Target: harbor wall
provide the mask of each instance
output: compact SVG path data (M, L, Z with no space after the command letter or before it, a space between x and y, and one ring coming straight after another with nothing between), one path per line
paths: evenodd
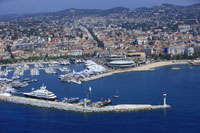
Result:
M85 113L92 113L109 112L125 112L138 111L147 110L162 109L166 109L171 107L169 105L165 106L161 105L133 105L129 104L125 105L107 106L101 108L91 107L85 107L81 105L64 103L60 102L48 101L35 99L22 97L14 96L8 96L0 95L0 101L8 102L13 103L19 104L28 105L45 108L55 109L60 110L76 112Z

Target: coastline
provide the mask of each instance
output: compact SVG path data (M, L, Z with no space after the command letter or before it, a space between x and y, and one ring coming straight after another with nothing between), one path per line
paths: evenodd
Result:
M154 68L165 66L174 65L189 64L191 62L196 63L200 63L200 60L172 60L168 61L161 61L152 63L139 66L131 68L116 70L107 70L107 72L102 74L96 75L79 80L82 82L85 82L94 80L99 79L105 77L111 76L115 74L125 73L127 72L131 72L148 71L153 71L156 69ZM44 64L50 63L55 61L39 61L37 62L25 62L21 64L24 64L31 65L39 63ZM21 65L20 63L17 63L13 64L5 64L5 66L16 66Z
M109 76L116 74L130 72L145 71L152 71L156 69L154 68L165 66L174 65L189 64L190 62L199 63L200 61L200 60L177 60L173 61L163 61L152 63L145 65L139 66L132 68L131 68L120 70L109 71L109 72L98 75L83 79L82 81L86 82L89 81L98 79Z

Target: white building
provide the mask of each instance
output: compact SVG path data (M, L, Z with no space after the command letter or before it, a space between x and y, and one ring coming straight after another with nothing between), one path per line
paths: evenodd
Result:
M168 50L168 54L175 55L183 55L185 51L185 47L183 46L173 46L175 47L170 47Z
M32 43L14 43L12 47L12 49L16 50L20 50L18 49L23 50L33 50L34 48L34 44Z
M76 56L80 56L83 55L83 51L81 50L72 50L70 53L70 55Z
M181 33L182 32L186 32L190 30L191 28L191 26L189 25L184 25L186 24L182 25L178 25L178 27Z
M189 48L185 48L185 55L190 56L192 56L194 53L194 48L190 47Z
M138 36L137 39L138 44L141 45L147 45L148 43L148 37L146 36Z

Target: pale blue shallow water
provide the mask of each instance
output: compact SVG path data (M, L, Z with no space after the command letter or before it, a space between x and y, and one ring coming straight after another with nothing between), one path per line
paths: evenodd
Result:
M88 94L88 87L92 86L92 93L90 96L93 101L97 101L102 98L107 98L115 94L117 89L119 91L120 99L113 99L113 104L163 104L163 98L162 93L167 90L167 103L171 105L173 109L163 110L157 110L137 112L121 113L111 113L89 114L85 114L55 110L7 103L0 102L0 132L88 132L92 133L101 132L120 132L118 133L127 132L164 132L168 133L175 132L200 132L200 67L192 67L192 69L187 65L178 65L176 66L167 66L159 68L155 71L143 72L135 72L119 74L93 81L88 82L78 85L70 83L63 83L58 80L58 75L48 75L43 71L41 71L41 76L38 77L38 83L32 83L27 87L20 90L21 92L30 91L32 87L37 88L44 83L48 89L54 92L60 99L64 97L78 97L85 98ZM82 69L83 65L77 66L70 66L78 70ZM180 67L182 70L171 70L172 67ZM29 72L27 72L24 77L29 77Z

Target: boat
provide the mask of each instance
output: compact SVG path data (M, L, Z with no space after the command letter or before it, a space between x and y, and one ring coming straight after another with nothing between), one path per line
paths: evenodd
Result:
M103 101L102 100L103 106L105 106L111 104L112 102L110 98L107 99Z
M180 70L180 68L179 68L178 68L175 67L170 69L174 70Z
M17 90L15 88L7 87L4 89L4 93L8 93L12 94L17 92Z
M31 83L32 82L36 82L38 80L36 79L32 79L26 78L20 81L22 82Z
M79 98L77 97L75 98L64 98L62 102L65 103L78 103L79 102Z
M101 107L111 104L112 102L110 98L109 98L105 100L104 100L91 104L91 107L101 108Z
M90 88L89 86L89 92L93 91L92 90L91 86Z
M34 82L37 82L37 79L33 79L30 81Z
M70 79L72 80L68 80L67 82L71 82L76 84L80 84L83 83L79 80L75 79Z
M117 95L115 95L111 97L115 98L119 98L119 96Z
M55 101L58 99L56 95L46 89L46 86L42 85L44 86L41 86L39 90L34 90L36 91L33 90L32 92L28 93L23 93L25 97L33 98L46 100Z
M21 77L19 76L15 75L11 78L14 80L15 79L19 79Z
M25 82L15 81L14 80L11 84L13 88L22 88L28 86L29 84Z
M70 65L70 62L68 61L61 61L60 64L63 65Z
M114 98L119 98L119 92L117 88L116 90L116 95L111 96Z
M75 64L76 63L76 59L74 58L70 58L69 60L71 64Z

